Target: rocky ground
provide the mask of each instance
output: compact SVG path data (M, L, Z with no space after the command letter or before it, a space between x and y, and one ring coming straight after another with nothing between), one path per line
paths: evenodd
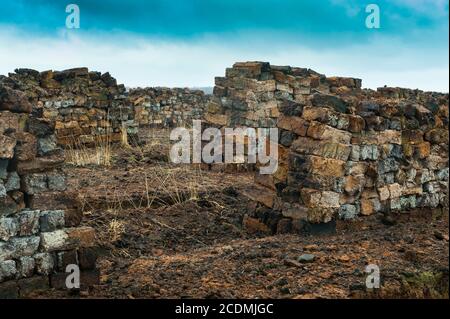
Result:
M377 215L350 222L339 223L337 234L308 237L293 235L261 236L249 234L242 229L242 221L248 203L240 190L252 184L252 174L244 172L232 174L171 165L166 162L168 144L164 135L150 136L145 147L113 148L110 166L66 164L65 170L69 176L70 189L78 191L83 202L84 224L95 227L99 254L98 265L101 270L101 285L75 295L59 291L51 291L40 297L127 298L403 298L448 298L449 245L448 212L431 216L423 214L402 215L397 222L383 220ZM377 264L381 273L381 289L370 291L365 288L366 275L365 268L367 264Z

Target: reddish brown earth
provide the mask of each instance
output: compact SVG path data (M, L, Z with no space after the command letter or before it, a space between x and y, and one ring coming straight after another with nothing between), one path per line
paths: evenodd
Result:
M363 297L386 298L448 298L449 243L448 212L432 216L426 214L402 215L394 226L382 222L380 216L370 216L351 222L339 223L337 234L306 237L295 235L281 235L260 237L246 233L241 226L248 201L239 191L252 184L252 173L224 173L170 165L165 160L168 143L164 142L148 143L145 147L121 148L113 150L112 166L106 167L91 165L79 167L67 164L65 169L69 176L70 188L78 192L82 199L85 217L83 223L96 228L99 257L98 265L101 270L101 285L74 296L66 292L51 291L41 297L126 298L359 298ZM382 288L370 292L365 288L366 264L376 264L380 267ZM310 263L299 263L296 258L305 253L313 254L316 258Z

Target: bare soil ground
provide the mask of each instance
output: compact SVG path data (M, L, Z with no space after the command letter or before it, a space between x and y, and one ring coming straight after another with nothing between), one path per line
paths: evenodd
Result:
M239 193L241 189L252 184L252 173L226 173L201 170L197 167L185 167L167 164L168 144L166 131L156 135L153 131L147 136L147 145L140 147L115 147L112 152L112 164L108 167L89 165L82 167L67 164L65 169L69 177L70 188L79 192L83 202L85 218L83 224L96 228L99 257L98 265L101 270L101 284L76 296L60 291L51 291L41 297L128 298L403 298L448 298L449 243L448 212L435 216L413 215L404 214L398 223L387 225L381 222L379 216L368 217L351 222L339 223L337 234L308 237L285 235L262 237L247 234L242 228L242 219L246 211L247 199ZM366 275L365 266L369 264L376 264L380 267L382 288L371 291L365 288ZM309 263L299 263L296 258L306 253L315 255L315 259Z

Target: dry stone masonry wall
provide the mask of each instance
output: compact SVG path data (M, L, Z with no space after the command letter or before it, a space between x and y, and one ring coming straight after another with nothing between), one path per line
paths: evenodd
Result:
M279 127L279 168L274 175L255 175L256 186L246 192L254 203L244 221L248 228L269 232L306 232L312 229L333 228L336 219L352 219L360 215L370 215L376 213L405 212L415 209L433 209L448 206L448 141L449 137L448 122L449 115L448 94L384 87L375 91L361 88L361 80L353 78L327 77L309 69L273 65L261 62L237 63L226 71L226 76L217 78L213 96L204 117L211 125L222 127Z
M361 79L326 76L309 69L284 66L275 66L262 62L244 62L227 69L225 77L217 77L213 97L200 91L185 89L149 88L128 90L107 73L92 72L85 68L41 72L20 68L7 77L0 75L0 297L28 296L36 289L65 286L65 266L76 263L81 269L81 284L87 286L98 282L98 272L95 268L94 229L80 226L82 216L76 196L67 192L64 175L60 167L64 161L63 147L74 144L95 144L98 139L107 136L110 141L120 141L125 133L135 136L139 126L175 127L189 125L193 119L203 119L212 127L277 127L279 131L278 146L279 160L277 173L267 175L255 174L255 186L245 191L252 200L243 224L249 229L270 233L299 232L334 228L336 220L346 220L368 215L448 208L448 167L449 117L448 94L396 88L362 89Z
M26 69L18 69L7 78L3 78L4 82L26 94L34 106L33 111L37 116L45 118L55 124L57 143L63 145L94 144L99 140L106 137L112 141L119 141L122 137L122 130L127 130L130 134L135 133L134 116L133 110L126 101L126 88L122 85L117 85L117 81L108 73L90 72L86 67L61 71L48 71L42 72Z
M35 290L47 289L50 287L65 288L66 264L77 264L82 270L82 282L87 286L98 282L98 272L95 268L96 257L92 245L94 241L94 229L87 227L80 227L81 215L77 201L66 192L65 178L59 166L64 162L63 151L56 144L55 123L45 118L36 103L40 101L34 94L45 94L36 89L35 80L40 75L35 72L32 83L22 82L19 86L13 78L22 75L22 70L11 78L0 78L0 298L13 298L30 296Z
M55 124L56 142L63 146L86 145L95 146L99 141L118 142L124 140L125 132L136 140L139 126L145 126L168 127L189 125L193 119L201 119L206 104L210 97L202 92L204 91L176 88L139 88L128 90L122 85L118 85L116 80L108 73L90 71L86 68L77 68L63 71L50 71L40 72L28 69L18 69L7 77L3 77L2 81L12 87L25 93L34 106L33 112Z
M140 126L172 127L183 126L190 126L193 120L202 118L205 107L210 97L200 90L192 90L185 88L138 88L136 89L131 89L129 95L129 100L134 107L135 117L136 123Z

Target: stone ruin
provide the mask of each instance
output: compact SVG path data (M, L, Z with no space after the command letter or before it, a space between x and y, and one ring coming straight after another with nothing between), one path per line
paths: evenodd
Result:
M185 88L158 88L143 88L131 89L128 96L129 101L134 108L134 119L138 126L168 127L187 126L191 125L193 120L202 119L204 110L206 105L210 97L200 90L193 90Z
M377 90L361 89L361 79L337 77L327 77L309 69L284 66L276 66L261 62L237 63L227 69L225 77L216 77L214 95L207 107L204 118L210 125L218 127L279 127L279 168L274 175L255 175L256 186L246 191L247 196L254 200L244 221L247 228L270 233L294 232L299 233L327 230L333 231L337 219L352 219L359 215L371 215L375 213L405 212L416 209L435 209L448 206L448 146L449 138L448 121L449 117L448 94L384 87Z
M59 168L64 161L63 151L56 143L55 123L43 117L39 109L35 109L24 91L32 94L37 92L25 90L29 84L24 82L24 87L17 87L15 82L9 78L0 78L0 298L28 297L36 290L65 287L66 273L66 266L70 264L79 265L82 281L86 286L99 282L99 273L95 266L96 258L92 245L94 241L94 230L89 227L80 227L82 213L76 200L66 192L65 178Z
M90 72L86 67L61 71L48 71L42 72L26 69L18 69L2 81L25 93L33 105L33 111L36 115L54 123L57 141L59 145L67 146L74 145L94 145L107 137L110 142L119 142L123 137L122 131L126 129L129 134L135 134L137 129L134 120L134 114L126 99L126 90L124 85L117 85L117 81L108 73Z
M65 288L65 267L69 264L79 264L83 284L87 286L98 283L99 273L95 268L94 229L80 226L82 214L77 196L66 191L65 179L60 167L64 161L64 148L74 144L93 145L106 136L110 142L121 142L125 135L136 137L140 126L170 127L189 125L193 119L202 119L213 127L275 127L279 129L279 169L272 175L255 174L255 184L244 192L251 200L244 222L245 228L270 234L292 232L300 234L334 229L338 220L349 220L361 216L419 210L430 211L448 207L448 117L448 94L396 88L362 89L360 79L325 76L309 69L273 65L261 62L245 62L226 69L226 77L217 77L213 97L196 90L159 88L140 88L128 90L107 73L92 72L85 68L42 72L20 68L7 77L0 76L0 297L27 297L36 289Z
M17 69L7 77L0 75L0 297L28 297L36 290L52 288L65 288L66 266L75 263L81 270L81 283L86 287L99 282L99 271L95 268L96 256L93 246L95 235L93 228L79 226L82 219L81 205L76 194L66 191L65 177L60 167L64 162L64 148L86 146L95 146L99 143L123 141L125 133L128 139L137 141L138 126L154 126L163 127L188 124L192 119L201 118L208 97L202 91L185 89L149 88L128 90L107 73L93 72L84 67L62 71L50 71L40 72L29 69Z
M78 68L62 71L50 71L40 72L28 69L19 69L3 78L3 82L25 93L34 106L33 111L37 115L55 123L56 143L63 146L76 145L95 146L96 142L106 139L111 142L121 142L124 138L124 134L137 139L138 126L172 127L191 123L193 119L201 119L204 109L209 97L199 90L193 90L186 88L139 88L127 90L123 84L118 85L116 80L108 73L101 74L100 72L90 71L86 68Z

